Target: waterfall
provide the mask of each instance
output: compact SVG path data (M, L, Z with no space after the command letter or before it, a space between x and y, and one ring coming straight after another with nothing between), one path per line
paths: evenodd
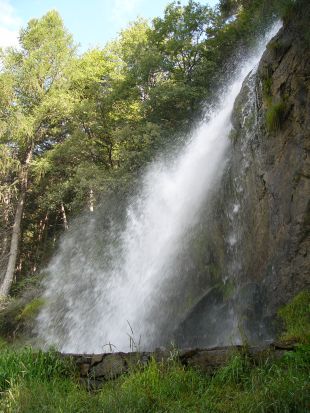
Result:
M121 225L113 221L112 215L103 216L104 226L98 223L95 216L82 224L78 224L64 236L58 251L46 270L45 290L44 297L46 303L38 317L37 324L38 335L42 345L53 345L65 352L101 352L113 349L125 351L133 347L148 349L160 344L169 337L166 330L178 324L183 318L182 301L183 273L177 262L190 241L191 231L199 221L201 209L210 198L224 171L230 144L231 118L234 103L246 75L257 66L266 44L279 28L277 24L260 43L255 53L240 65L240 72L221 96L219 105L213 112L208 114L208 121L198 127L173 161L156 161L146 171L139 192L127 207L125 223ZM170 305L172 301L176 304L172 310Z

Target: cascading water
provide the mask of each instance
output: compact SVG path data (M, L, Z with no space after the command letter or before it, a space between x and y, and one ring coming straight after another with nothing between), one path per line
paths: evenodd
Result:
M173 162L156 161L148 170L142 182L141 190L127 208L126 222L123 228L107 219L101 235L102 245L93 234L101 230L95 216L81 226L77 225L63 238L59 251L48 267L44 296L46 304L38 318L37 328L39 337L45 345L54 345L64 352L101 352L109 349L108 344L115 346L119 350L128 351L133 340L143 349L162 344L169 336L165 330L172 329L180 323L185 314L182 308L182 269L178 268L178 258L187 247L191 231L199 221L200 211L223 174L229 145L230 119L235 99L239 92L244 78L258 63L267 42L280 27L276 26L264 39L253 56L243 63L239 75L231 84L217 109L209 115L209 121L198 128ZM173 300L174 308L169 307Z

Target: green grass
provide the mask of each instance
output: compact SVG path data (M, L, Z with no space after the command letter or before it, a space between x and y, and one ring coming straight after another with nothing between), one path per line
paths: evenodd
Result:
M176 361L159 364L153 361L145 368L136 369L129 374L107 383L99 391L90 393L79 385L74 368L69 362L61 360L55 352L37 353L28 348L18 352L7 349L0 354L0 412L39 413L44 412L83 413L103 412L112 413L152 413L177 412L244 413L287 413L291 412L306 413L310 402L309 374L310 350L309 345L300 345L295 352L289 353L278 362L267 357L259 365L255 365L246 355L232 355L231 361L224 367L218 370L214 376L210 376L197 370L183 367Z
M27 348L16 351L1 341L0 348L0 413L7 413L125 413L288 413L305 413L309 411L310 401L310 381L309 302L310 292L301 292L294 300L279 311L279 315L283 318L286 330L284 337L297 339L301 342L293 352L287 352L279 361L273 358L271 353L267 353L259 362L255 362L247 355L246 348L243 354L232 354L229 362L212 376L192 368L186 368L175 360L163 363L156 363L153 359L146 368L136 366L130 373L110 382L106 382L101 390L89 392L79 384L77 372L71 360L62 360L55 351L43 352Z
M270 105L272 97L271 95L272 81L272 77L270 76L265 76L267 77L263 78L262 82L263 98L265 102L269 105Z
M274 131L276 131L280 129L285 118L286 104L282 101L277 103L271 104L267 110L266 115L266 125L269 132Z
M44 380L51 380L55 378L69 377L72 378L75 373L74 365L67 359L61 359L56 351L42 352L44 351L34 351L32 348L28 347L18 350L14 350L8 346L6 346L2 343L0 358L0 392L3 392L12 386L21 382L25 382L35 380L41 381Z

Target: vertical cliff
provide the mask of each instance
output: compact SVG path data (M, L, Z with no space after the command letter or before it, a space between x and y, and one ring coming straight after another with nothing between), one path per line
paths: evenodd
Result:
M255 87L257 119L251 138L246 141L242 126L242 112L236 110L235 116L236 138L234 146L234 157L239 162L233 162L232 171L233 176L238 174L240 152L246 159L248 164L242 179L243 195L240 199L244 236L240 253L243 259L243 269L239 281L242 285L249 281L257 283L257 288L264 292L265 314L273 314L277 308L306 286L309 281L310 268L309 245L309 234L310 216L309 212L310 184L309 152L310 146L310 48L307 36L309 16L307 20L303 17L303 25L296 15L290 23L285 25L269 45L260 63ZM309 6L303 11L307 14Z
M177 340L183 345L210 345L239 340L244 336L251 342L258 342L272 338L276 332L275 316L277 309L302 289L309 287L310 275L309 239L310 219L309 203L310 197L310 168L309 160L310 138L310 41L309 28L310 6L306 3L297 11L293 11L277 35L269 44L256 73L248 76L236 101L233 117L234 129L231 136L232 143L226 172L213 205L212 219L208 227L208 248L212 250L205 253L205 257L212 255L212 260L205 258L206 270L203 282L206 293L191 310L176 333ZM216 276L210 277L210 268L216 269Z

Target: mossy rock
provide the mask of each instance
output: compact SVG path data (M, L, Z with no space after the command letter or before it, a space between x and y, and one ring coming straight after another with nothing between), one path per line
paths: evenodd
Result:
M29 303L25 306L17 317L17 320L20 320L25 321L34 318L38 313L40 309L43 305L45 301L41 298L35 298Z
M264 102L269 105L270 105L271 101L271 92L272 82L272 78L271 76L267 76L262 79L262 89Z
M231 299L235 293L236 291L236 287L234 282L230 280L226 281L228 282L223 283L222 287L223 297L225 301L227 301Z
M284 340L294 340L298 341L302 343L310 343L310 291L306 290L301 292L295 296L293 300L278 311L278 314L283 321L284 325L286 331L282 334L281 339Z
M2 305L0 312L0 336L11 342L30 338L33 330L35 319L39 311L43 304L43 299L36 297L30 297L13 298L8 299Z

